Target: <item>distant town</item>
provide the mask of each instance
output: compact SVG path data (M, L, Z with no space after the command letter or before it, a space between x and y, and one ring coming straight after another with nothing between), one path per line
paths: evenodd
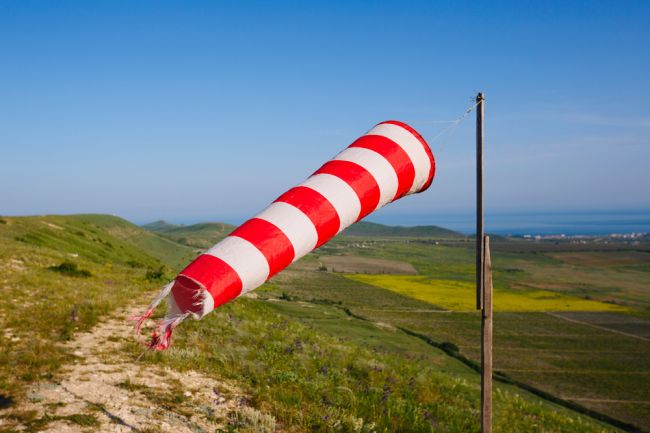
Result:
M650 240L650 234L646 232L634 232L630 233L615 233L603 235L598 235L578 234L574 235L560 234L534 234L512 235L506 237L513 238L519 238L532 241L569 241L573 243L601 242L604 243L625 241L629 243L637 243L644 241Z

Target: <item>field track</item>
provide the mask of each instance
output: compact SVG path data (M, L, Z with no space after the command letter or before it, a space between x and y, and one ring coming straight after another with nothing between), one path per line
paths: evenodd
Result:
M642 336L630 333L617 330L607 327L601 325L597 325L589 322L567 317L561 314L548 312L547 314L557 318L571 322L576 323L587 326L597 329L605 330L609 332L615 333L629 337L645 341L650 341L650 339Z

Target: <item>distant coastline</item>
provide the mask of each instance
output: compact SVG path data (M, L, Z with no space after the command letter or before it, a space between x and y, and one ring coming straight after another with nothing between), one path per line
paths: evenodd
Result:
M583 235L592 236L640 233L650 234L650 210L635 210L631 211L532 212L528 213L521 212L486 214L485 219L485 229L489 233L507 236L541 235L542 236L555 235L578 236ZM370 218L366 221L392 226L436 226L468 235L475 234L475 218L473 214L467 213L452 214L448 213L434 214L392 214L384 215L380 213ZM246 220L239 218L224 218L216 216L178 218L169 218L168 221L174 224L188 225L209 222L226 223L237 226ZM138 225L146 225L156 218L133 218L127 215L122 217ZM22 216L20 215L4 214L8 216Z
M496 234L505 235L540 235L563 234L568 236L581 235L599 235L641 233L650 233L650 210L641 211L558 212L520 213L503 213L487 214L485 218L486 231ZM395 216L384 218L370 219L375 222L394 225L419 225L432 224L467 234L473 234L475 230L475 218L473 214L463 214Z

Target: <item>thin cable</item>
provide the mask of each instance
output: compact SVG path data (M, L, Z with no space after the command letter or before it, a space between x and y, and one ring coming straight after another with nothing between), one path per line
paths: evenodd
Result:
M449 125L442 130L436 135L432 139L427 140L429 144L436 142L439 138L448 133L451 135L460 124L477 106L480 102L475 102L474 104L468 107L462 115L457 118L453 120L434 120L414 122L412 123L417 124L430 124L449 123ZM442 148L443 143L440 147Z

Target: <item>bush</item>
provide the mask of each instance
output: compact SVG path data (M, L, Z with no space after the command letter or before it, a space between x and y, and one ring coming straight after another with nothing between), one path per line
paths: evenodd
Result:
M445 341L440 344L440 349L450 354L455 354L459 353L459 349L458 346L451 342L450 342Z
M158 269L154 269L150 268L146 271L145 278L149 281L158 281L164 278L165 274L165 270L164 266L160 266Z
M280 299L286 301L293 301L297 300L297 297L292 296L286 292L282 292L282 293L279 298Z
M68 261L64 261L62 264L51 266L47 269L69 276L80 277L89 277L92 275L90 271L83 269L79 269L76 263Z
M262 412L252 407L246 406L237 410L229 416L229 425L235 428L242 429L247 432L264 433L272 433L276 431L276 421L273 416Z

